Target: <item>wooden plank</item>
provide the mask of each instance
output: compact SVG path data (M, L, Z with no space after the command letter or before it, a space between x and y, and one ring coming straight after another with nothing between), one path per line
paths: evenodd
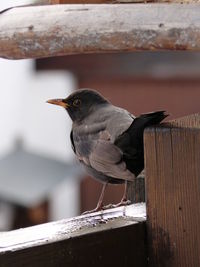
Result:
M142 267L146 266L145 229L145 219L146 213L144 204L133 205L91 214L70 219L22 229L0 234L0 266L5 267L15 266L16 267L23 267L27 266L32 267L39 266L37 267L78 266L133 266Z
M98 3L100 4L101 3L113 3L113 1L111 0L51 0L51 2L50 0L51 4L87 4L96 3L94 4Z
M134 4L96 5L87 5L58 5L36 6L16 8L10 9L0 14L0 57L14 59L47 57L79 53L88 53L111 52L145 50L200 50L200 5L190 4L181 5L177 4L142 4L132 5Z
M72 4L95 3L149 3L147 2L166 3L199 3L199 0L158 0L160 1L156 0L50 0L49 3L52 4Z
M147 212L147 227L148 231L150 266L158 266L182 267L191 266L196 267L200 266L200 223L200 164L200 114L195 114L163 125L150 128L145 131L145 149Z

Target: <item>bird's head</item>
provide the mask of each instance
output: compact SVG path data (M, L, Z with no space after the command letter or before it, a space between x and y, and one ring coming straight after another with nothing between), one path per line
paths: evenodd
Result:
M73 121L80 121L87 117L89 114L95 110L101 106L99 105L104 105L110 103L105 98L96 91L89 89L79 89L73 93L68 96L67 98L63 99L52 99L47 101L48 103L58 105L64 107Z

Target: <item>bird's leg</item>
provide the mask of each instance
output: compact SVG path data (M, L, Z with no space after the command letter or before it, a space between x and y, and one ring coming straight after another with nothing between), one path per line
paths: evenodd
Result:
M127 205L131 203L130 200L127 199L128 190L128 186L126 185L128 185L128 181L126 179L125 182L124 192L123 196L121 200L118 204L114 205L114 207L118 207L123 205Z
M83 212L82 215L83 215L94 212L102 210L103 206L103 201L105 190L107 186L107 183L104 183L102 189L98 202L96 208L92 210Z
M123 196L120 202L121 203L115 204L109 204L103 207L103 209L107 209L114 208L121 206L130 204L131 203L130 200L127 199L128 187L127 188L128 181L125 181L125 184Z

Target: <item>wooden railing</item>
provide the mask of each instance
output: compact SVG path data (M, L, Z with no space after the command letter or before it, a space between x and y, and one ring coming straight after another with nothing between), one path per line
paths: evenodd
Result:
M73 266L133 266L142 267L146 265L147 258L146 251L145 223L146 215L145 204L137 204L126 207L123 207L70 219L22 229L0 234L0 266L3 267L28 267L42 267L46 266L50 267Z

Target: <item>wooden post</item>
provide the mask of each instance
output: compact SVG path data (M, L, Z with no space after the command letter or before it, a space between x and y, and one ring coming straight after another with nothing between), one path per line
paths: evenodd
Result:
M145 202L145 175L143 171L133 182L128 183L128 198L131 202L132 203L138 203Z
M144 141L145 147L146 181L147 217L147 224L149 247L149 254L150 266L163 267L167 266L174 267L200 267L200 114L195 114L154 128L150 128L145 131Z

